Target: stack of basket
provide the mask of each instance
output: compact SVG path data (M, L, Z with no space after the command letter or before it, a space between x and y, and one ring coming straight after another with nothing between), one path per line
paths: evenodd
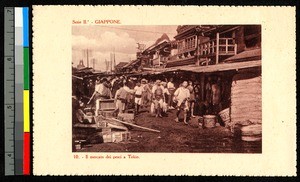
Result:
M238 74L233 77L233 79L231 91L231 110L230 114L231 118L231 122L236 124L237 123L250 120L253 123L257 124L261 124L262 118L262 101L261 96L262 92L261 83L261 76L251 75L244 73L240 74Z

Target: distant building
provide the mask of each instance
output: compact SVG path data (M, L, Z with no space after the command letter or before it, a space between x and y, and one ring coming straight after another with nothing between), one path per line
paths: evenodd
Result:
M142 71L141 60L139 59L134 59L136 60L132 60L129 62L122 68L123 72L128 72L126 73L133 72L138 72Z
M128 62L122 62L118 63L115 67L115 72L118 73L125 71L123 70L124 66L128 64Z
M165 67L165 64L166 66L168 60L171 53L171 46L169 37L164 33L161 37L156 40L154 44L145 49L144 51L137 54L137 59L141 62L140 64L143 68L160 67Z

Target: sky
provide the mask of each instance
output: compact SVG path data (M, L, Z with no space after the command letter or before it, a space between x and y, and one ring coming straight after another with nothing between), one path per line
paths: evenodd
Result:
M96 25L92 25L88 26L72 26L72 61L74 66L77 66L80 60L83 60L86 67L87 61L86 50L89 49L89 60L96 59L95 70L106 71L105 60L109 61L111 53L115 52L116 64L120 62L128 62L132 60L136 59L137 43L146 44L146 48L152 45L164 33L166 33L172 41L177 33L176 31L177 25L171 26L152 26L148 25L144 26L119 26L109 25L105 26ZM90 61L90 66L92 66L92 61Z

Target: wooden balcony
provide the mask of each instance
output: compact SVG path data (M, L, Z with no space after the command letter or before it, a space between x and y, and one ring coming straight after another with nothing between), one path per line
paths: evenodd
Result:
M217 64L227 58L233 56L237 54L237 45L233 38L219 38L219 34L217 34L217 38L213 39L197 44L197 39L195 36L189 37L184 40L178 42L178 52L176 55L170 56L167 62L167 68L175 65L178 66L190 64L198 64L202 65Z
M237 51L237 44L235 44L235 42L233 38L218 38L220 39L215 39L199 44L199 56L202 57L207 57L219 55L220 56L228 56L235 55Z

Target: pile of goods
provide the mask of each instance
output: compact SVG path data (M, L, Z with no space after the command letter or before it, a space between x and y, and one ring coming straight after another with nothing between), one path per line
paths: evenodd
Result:
M156 132L160 132L160 131L140 126L136 124L135 120L133 113L121 113L116 116L114 111L115 107L114 105L114 101L110 99L105 100L96 100L96 110L94 116L92 108L79 109L76 114L77 120L78 118L79 123L74 124L74 128L77 130L84 129L85 132L88 129L92 129L94 132L86 132L86 140L74 140L74 146L75 150L80 150L84 146L88 146L89 144L104 143L109 143L132 142L137 142L131 138L131 134L129 130L133 128L137 128L142 129L149 131Z
M230 117L231 121L227 124L231 127L231 131L236 134L240 135L243 141L260 141L262 138L262 125L261 127L262 119L262 97L261 99L262 91L262 80L261 76L257 75L254 73L241 73L234 76L233 79L231 91L231 100Z
M233 123L237 123L241 121L244 121L249 120L254 123L259 124L261 124L262 118L262 98L261 100L262 91L261 76L259 76L248 74L238 74L233 77L233 79L231 91L231 109L230 113L231 117L231 122Z

